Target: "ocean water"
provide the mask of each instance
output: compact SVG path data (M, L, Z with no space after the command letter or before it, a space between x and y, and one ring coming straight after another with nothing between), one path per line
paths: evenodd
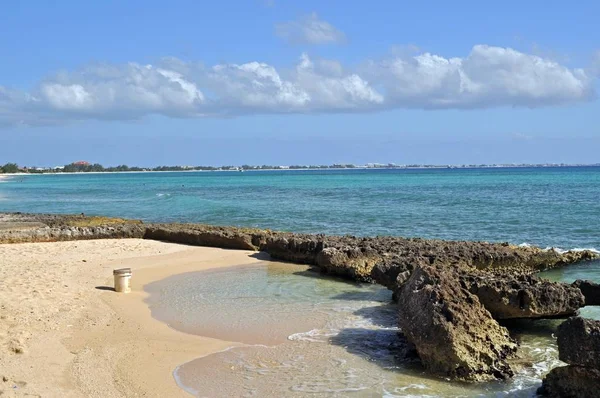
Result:
M365 235L395 235L464 240L503 241L564 249L588 248L600 249L600 168L596 167L566 168L383 170L274 171L256 172L199 172L17 176L0 180L0 211L101 214L161 222L179 221L257 227L298 232ZM453 383L428 376L418 363L398 357L400 342L390 292L379 286L354 284L320 276L299 265L265 262L256 266L174 276L147 286L153 316L184 332L220 338L244 345L181 365L173 373L180 386L197 396L313 396L317 397L514 396L533 396L545 372L560 364L553 332L561 320L521 321L508 325L521 343L521 352L530 363L509 382L470 385ZM600 282L600 260L541 273L546 279L568 282L581 278ZM600 320L600 308L584 307L582 315Z
M193 172L94 174L18 176L0 182L0 211L80 213L138 218L147 221L176 221L257 227L300 232L365 235L394 235L465 240L505 241L563 248L590 247L600 248L600 167L570 167L562 168L437 169L399 170L254 171L246 172Z

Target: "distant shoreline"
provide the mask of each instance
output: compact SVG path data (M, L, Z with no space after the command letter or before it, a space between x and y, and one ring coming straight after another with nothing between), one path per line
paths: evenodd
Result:
M271 168L221 169L208 170L204 169L161 170L108 171L81 171L75 172L45 171L10 173L0 173L0 179L7 179L12 176L51 175L97 174L118 174L125 173L129 174L154 173L198 172L251 172L274 171L320 171L361 170L416 170L439 169L513 169L536 168L553 168L600 167L600 163L595 164L534 164L512 165L440 165L400 166L364 166L342 167L319 167L291 168L287 167L279 168L275 167Z

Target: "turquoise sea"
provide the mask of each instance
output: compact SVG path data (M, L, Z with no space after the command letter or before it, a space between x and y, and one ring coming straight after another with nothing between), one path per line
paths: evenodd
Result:
M147 221L175 221L258 227L301 232L366 235L396 235L465 240L504 241L565 249L589 248L600 249L600 167L537 168L284 171L142 173L15 176L0 180L0 211L82 213L137 218ZM237 342L244 345L183 364L172 373L180 387L196 396L299 397L491 397L534 396L544 374L553 367L560 366L554 333L560 320L518 321L509 326L521 345L520 353L531 363L508 382L473 384L452 383L430 376L416 363L399 359L395 306L390 303L392 293L380 286L350 283L321 276L300 265L265 262L253 266L177 275L145 286L152 315L178 330ZM587 278L600 283L600 260L541 273L544 278L566 282ZM600 307L587 307L581 310L583 316L600 319Z
M0 211L101 214L142 219L146 221L175 221L258 227L299 232L365 235L394 235L465 240L505 241L563 248L589 247L600 248L600 167L563 167L555 168L431 169L397 169L297 171L199 172L42 175L15 176L0 183Z

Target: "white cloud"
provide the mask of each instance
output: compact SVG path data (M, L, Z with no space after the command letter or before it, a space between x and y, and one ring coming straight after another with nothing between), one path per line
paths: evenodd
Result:
M296 21L290 21L278 24L275 27L276 34L280 37L293 44L328 44L341 43L345 41L345 34L327 22L319 19L317 13L313 13L302 17Z
M300 109L310 101L310 95L295 83L283 80L275 68L265 63L252 62L240 65L234 64L216 65L207 73L207 79L214 92L218 93L220 104L227 104L227 108L235 108L242 109L246 108L278 112L292 111L296 109Z
M582 69L570 69L555 62L533 55L525 54L509 48L493 47L477 44L466 58L446 58L428 53L421 54L410 57L398 57L378 62L369 62L363 69L366 76L385 89L386 101L391 107L426 108L481 108L495 106L519 106L534 107L559 104L587 100L593 97L592 77Z
M94 65L72 73L61 73L41 83L34 97L41 103L45 103L48 107L69 114L121 118L125 115L135 117L150 113L159 113L176 116L194 115L205 100L204 96L194 83L186 79L181 73L148 65L143 66L135 63L130 63L124 66Z
M65 85L55 83L43 84L41 88L41 93L46 99L50 105L59 110L92 110L94 106L94 101L90 93L82 86L78 84Z
M313 110L342 110L361 109L365 110L376 107L384 102L383 96L370 86L368 82L356 74L344 74L340 64L329 61L322 61L316 64L311 61L307 55L303 54L300 62L296 69L295 79L301 87L311 94L312 102L309 107Z
M399 108L440 109L467 109L506 106L535 107L574 103L594 99L595 72L593 66L585 70L569 68L554 61L506 48L476 45L465 58L448 58L428 53L396 52L385 59L366 61L360 68L349 68L334 60L312 59L303 53L294 68L286 69L259 62L220 64L209 67L173 58L164 59L157 65L143 65L132 63L121 65L90 65L75 71L65 71L44 79L33 90L26 92L0 86L0 126L15 125L45 125L85 119L137 119L154 113L174 117L234 116L263 113L363 112Z

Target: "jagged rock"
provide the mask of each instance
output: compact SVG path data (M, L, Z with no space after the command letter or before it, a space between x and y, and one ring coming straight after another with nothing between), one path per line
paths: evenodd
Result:
M413 257L405 262L400 263L396 262L389 258L389 253L388 258L374 266L371 272L371 276L373 280L393 291L396 293L406 278L400 278L400 282L398 279L399 275L406 275L406 273L410 274L416 267L430 265L430 262L426 258L418 257Z
M561 398L594 398L600 395L600 370L569 365L552 369L543 380L542 385L538 390L538 394L550 397Z
M557 332L557 341L559 349L559 359L569 364L592 368L600 370L600 321L592 320L579 317L573 317L559 325Z
M0 229L0 243L52 242L73 240L106 239L143 238L145 231L145 226L138 224L126 224L118 225L105 225L90 227L83 226L81 227L68 226L27 228L9 229Z
M545 250L534 247L523 247L506 244L494 244L483 242L463 242L416 239L388 238L377 237L377 244L373 244L382 255L382 261L373 268L372 275L373 280L393 290L398 288L396 280L400 273L412 270L418 266L429 265L450 266L471 272L481 270L503 277L511 275L529 275L542 270L576 262L597 258L598 254L591 251L576 251L563 253L553 250ZM399 239L392 243L388 239Z
M262 243L259 245L259 249L268 253L272 258L291 262L308 264L312 265L316 264L316 259L319 252L323 250L324 246L323 239L320 235L315 236L284 233L273 233L265 238L261 238Z
M371 281L371 271L380 258L377 254L367 250L362 250L356 247L351 247L340 249L329 247L319 252L316 258L316 265L329 272L339 275L343 275L359 281Z
M169 242L220 247L234 249L261 250L278 259L315 265L319 263L322 270L328 273L365 281L374 281L395 290L397 275L421 265L436 265L472 270L485 270L500 275L515 274L530 274L543 269L599 257L597 253L586 251L560 253L553 250L543 250L538 248L513 246L506 243L466 242L394 237L365 237L298 234L248 228L224 227L196 224L142 224L138 221L80 215L57 215L10 213L0 213L0 243L113 238L142 238L164 240ZM337 249L325 252L320 254L326 248Z
M562 283L546 281L530 275L500 277L486 272L464 273L460 277L465 287L472 293L477 295L480 301L495 319L532 318L545 318L564 317L574 315L584 304L584 297L578 288Z
M576 280L572 285L580 289L583 294L585 298L585 306L591 305L595 306L600 305L600 284L587 280Z
M510 337L507 329L499 325L482 305L477 297L461 286L457 272L451 269L429 266L422 266L415 269L399 291L399 326L410 342L414 344L424 366L433 372L446 377L475 381L509 378L514 374L508 361L516 353L517 345Z
M210 227L201 225L185 224L161 224L159 225L148 225L144 234L144 238L164 241L182 243L192 245L244 250L256 250L257 248L252 242L252 235L241 229L222 227Z

